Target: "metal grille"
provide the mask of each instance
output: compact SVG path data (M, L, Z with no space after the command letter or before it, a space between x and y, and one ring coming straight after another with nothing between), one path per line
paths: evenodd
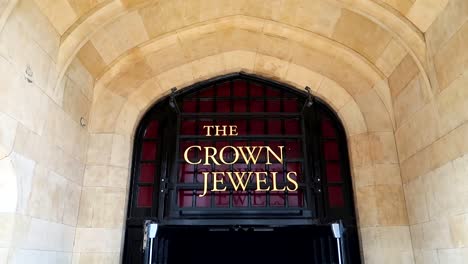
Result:
M290 92L249 80L233 79L203 89L185 96L178 102L181 109L179 121L178 152L178 177L171 186L170 192L176 192L177 199L176 208L178 215L234 215L238 216L248 214L252 217L283 213L301 215L314 203L310 194L311 187L305 176L303 118L302 113L304 97ZM267 157L265 151L260 155L256 164L248 163L241 157L236 163L228 165L202 165L190 165L183 158L184 149L194 144L203 147L214 147L218 150L225 146L268 146L273 147L284 146L284 162L265 165ZM203 172L216 172L268 172L267 184L273 184L272 172L275 172L277 189L287 188L286 173L290 170L298 173L295 178L300 188L296 191L270 192L255 192L255 177L250 178L246 191L235 191L227 176L223 178L227 188L225 192L211 192L203 197L198 197L203 191ZM238 136L215 136L207 137L203 126L213 126L216 125L223 126L236 125ZM224 154L224 160L233 161L235 153L231 151ZM199 160L202 153L194 152L190 159ZM312 216L309 209L308 217Z
M271 218L277 222L283 218L288 223L295 219L297 224L310 224L336 219L354 218L346 145L342 130L333 114L318 102L307 106L308 95L274 83L244 75L236 75L198 85L182 91L168 99L159 102L143 119L136 138L133 171L132 198L129 205L129 220L151 217L160 222L176 223L189 223L178 220L191 219L205 220L216 219L236 219L264 219L266 225ZM212 160L198 164L189 164L184 158L184 150L195 145L201 148L210 147L217 151L226 146L239 147L267 146L274 150L284 145L282 162L265 162L271 157L266 150L261 152L256 163L248 162L231 148L214 158L226 160L228 164L216 164ZM232 175L236 172L265 172L266 186L275 185L276 191L255 191L257 184L255 175L250 177L245 190L235 190L228 172ZM232 126L237 126L237 136L206 136L205 126ZM213 172L225 172L221 176L226 191L211 192ZM187 156L188 160L197 161L206 158L204 151L190 151ZM286 173L297 172L290 177L298 184L297 190L287 189L291 184ZM204 191L204 173L208 173L208 191L205 196L199 197ZM230 221L221 221L224 225ZM237 162L232 161L237 157Z

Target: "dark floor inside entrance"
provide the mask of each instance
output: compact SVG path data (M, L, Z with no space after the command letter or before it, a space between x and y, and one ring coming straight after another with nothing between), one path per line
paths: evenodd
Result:
M163 238L158 243L158 263L181 264L232 264L236 263L249 264L258 264L262 263L277 264L292 263L296 264L331 263L338 263L336 241L333 237L329 227L300 227L290 228L266 228L232 229L198 228L181 228L169 230L161 234Z

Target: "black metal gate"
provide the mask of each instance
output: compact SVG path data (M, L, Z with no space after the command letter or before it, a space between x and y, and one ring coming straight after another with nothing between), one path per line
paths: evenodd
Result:
M311 236L301 248L310 255L301 257L310 261L289 263L337 263L335 242L329 244L331 230L328 224L338 220L343 221L346 231L344 250L346 263L360 263L359 252L345 134L337 117L327 106L307 93L253 76L239 73L210 80L176 92L156 104L143 118L137 132L134 149L132 181L129 203L124 255L124 263L142 263L143 226L146 219L159 223L160 228L155 249L157 263L180 263L173 248L179 248L181 237L194 237L192 247L197 247L196 239L210 238L215 241L232 236L240 241L244 238L247 244L253 239L272 240L276 237L303 233ZM258 162L239 161L216 164L212 159L210 164L195 162L207 157L201 150L205 148L215 151L227 146L233 146L219 158L232 161L235 154L233 148L242 146L253 148L257 146L284 147L284 156L280 163L267 162L268 156L259 152ZM205 186L204 173L265 172L265 184L273 185L278 191L255 192L255 178L248 180L245 190L238 191L223 173L225 191L208 191L205 196L200 197L206 186L213 186L213 181ZM225 135L206 137L204 126L227 126L236 125L238 135L234 137ZM293 181L297 183L297 189L288 188L289 171L297 172ZM194 145L200 146L199 151L188 152L187 157L182 156L187 148ZM232 231L235 225L249 231L242 233ZM229 230L220 233L213 231L213 227ZM260 234L259 227L272 229Z

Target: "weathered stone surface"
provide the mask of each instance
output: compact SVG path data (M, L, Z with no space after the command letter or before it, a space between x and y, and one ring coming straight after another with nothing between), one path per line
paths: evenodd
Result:
M465 263L467 259L467 203L466 162L468 126L467 69L468 3L464 0L313 1L309 0L285 1L236 1L160 0L85 1L71 0L43 1L20 1L8 17L9 3L0 0L0 175L1 201L0 262L37 263L115 263L119 261L134 130L142 114L173 87L181 88L195 82L230 72L245 71L287 83L301 89L307 86L337 112L347 133L364 260L368 263L436 263ZM24 75L28 65L33 72L32 83L27 82ZM43 234L50 234L50 243L42 243ZM86 128L79 125L81 116L88 122ZM76 43L76 48L68 48L70 41ZM428 74L432 83L425 82Z

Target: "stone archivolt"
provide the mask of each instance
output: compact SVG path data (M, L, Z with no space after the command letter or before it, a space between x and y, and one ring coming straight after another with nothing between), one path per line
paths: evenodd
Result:
M118 262L120 250L133 134L140 118L154 102L167 95L172 87L183 87L215 76L241 71L259 75L289 84L299 89L310 86L313 94L328 103L337 113L344 125L348 139L357 212L365 263L378 263L383 257L393 263L426 263L437 258L443 263L451 263L468 243L466 237L466 208L462 206L466 167L467 143L466 43L468 8L466 0L286 0L226 0L220 1L198 0L104 0L94 1L60 0L55 1L9 0L0 3L0 27L2 31L0 58L5 95L1 97L0 171L7 176L5 185L16 198L2 205L5 235L0 244L8 249L17 247L12 238L28 231L27 249L56 252L74 252L80 263ZM35 80L31 86L23 85L23 67L31 62ZM50 231L51 245L37 242L43 229ZM89 119L88 126L82 129L77 122L83 116ZM25 100L21 94L35 95Z

